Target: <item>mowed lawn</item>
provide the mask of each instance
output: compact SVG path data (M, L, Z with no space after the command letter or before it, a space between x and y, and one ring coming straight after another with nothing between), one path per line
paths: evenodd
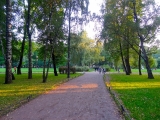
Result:
M42 73L43 72L43 68L32 68L32 72L35 73ZM21 68L21 72L24 73L28 73L28 68ZM0 68L0 74L6 73L5 72L5 68ZM53 68L51 68L50 67L49 72L53 72ZM12 68L12 72L14 72L14 68Z
M131 117L135 119L136 120L160 120L160 74L154 75L155 79L147 79L147 75L143 75L141 76L133 74L129 76L128 76L124 74L110 74L110 83L112 87L112 91L113 90L117 93L119 97L122 101L125 107L129 110Z
M46 83L42 83L42 73L33 73L32 77L34 78L32 79L28 79L28 75L29 74L25 73L21 75L14 74L16 79L10 84L4 84L5 78L5 74L0 74L0 116L1 116L16 108L22 104L23 104L28 101L29 98L32 99L36 97L41 94L43 94L50 90L54 89L60 84L67 81L67 75L65 74L59 74L58 76L54 76L52 71L52 73L49 73L48 78ZM70 78L74 78L82 74L78 73L75 73L77 74L70 74Z

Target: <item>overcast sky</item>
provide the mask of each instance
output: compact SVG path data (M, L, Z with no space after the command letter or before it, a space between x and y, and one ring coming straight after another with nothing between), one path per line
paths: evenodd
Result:
M103 0L88 0L90 1L89 6L89 11L91 11L91 13L101 14L100 13L100 7L103 2ZM94 34L98 34L98 30L99 31L96 27L95 29L95 24L98 24L94 22L91 22L86 26L84 28L87 32L89 37L93 39L95 39L96 35Z

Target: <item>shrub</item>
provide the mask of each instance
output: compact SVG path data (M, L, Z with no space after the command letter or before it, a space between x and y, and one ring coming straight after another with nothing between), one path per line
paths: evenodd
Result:
M111 69L107 67L106 70L106 72L109 72L110 70Z
M81 67L83 66L76 66L76 71L78 72L89 71L89 67L87 66Z
M62 74L67 74L68 70L69 69L65 66L61 66L63 67L59 67L59 73ZM70 73L71 71L74 75L76 72L76 68L74 67L70 67Z

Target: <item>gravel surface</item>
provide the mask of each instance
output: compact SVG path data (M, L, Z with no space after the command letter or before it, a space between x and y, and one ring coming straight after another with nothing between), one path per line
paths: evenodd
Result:
M0 119L2 120L122 120L122 118L118 111L118 110L115 104L105 86L103 79L103 75L98 73L99 72L87 72L82 76L81 76L61 85L55 90L49 91L49 92L45 94L40 96L19 108L5 116Z

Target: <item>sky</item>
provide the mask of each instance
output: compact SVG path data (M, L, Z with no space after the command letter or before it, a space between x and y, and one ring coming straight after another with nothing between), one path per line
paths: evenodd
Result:
M88 10L92 12L91 13L101 14L100 13L100 7L103 2L103 0L89 0L90 4L89 2L89 6ZM98 29L95 28L95 24L98 24L94 22L91 22L86 26L84 28L87 32L88 33L88 37L93 38L91 39L95 39L96 35L97 32L98 34Z

